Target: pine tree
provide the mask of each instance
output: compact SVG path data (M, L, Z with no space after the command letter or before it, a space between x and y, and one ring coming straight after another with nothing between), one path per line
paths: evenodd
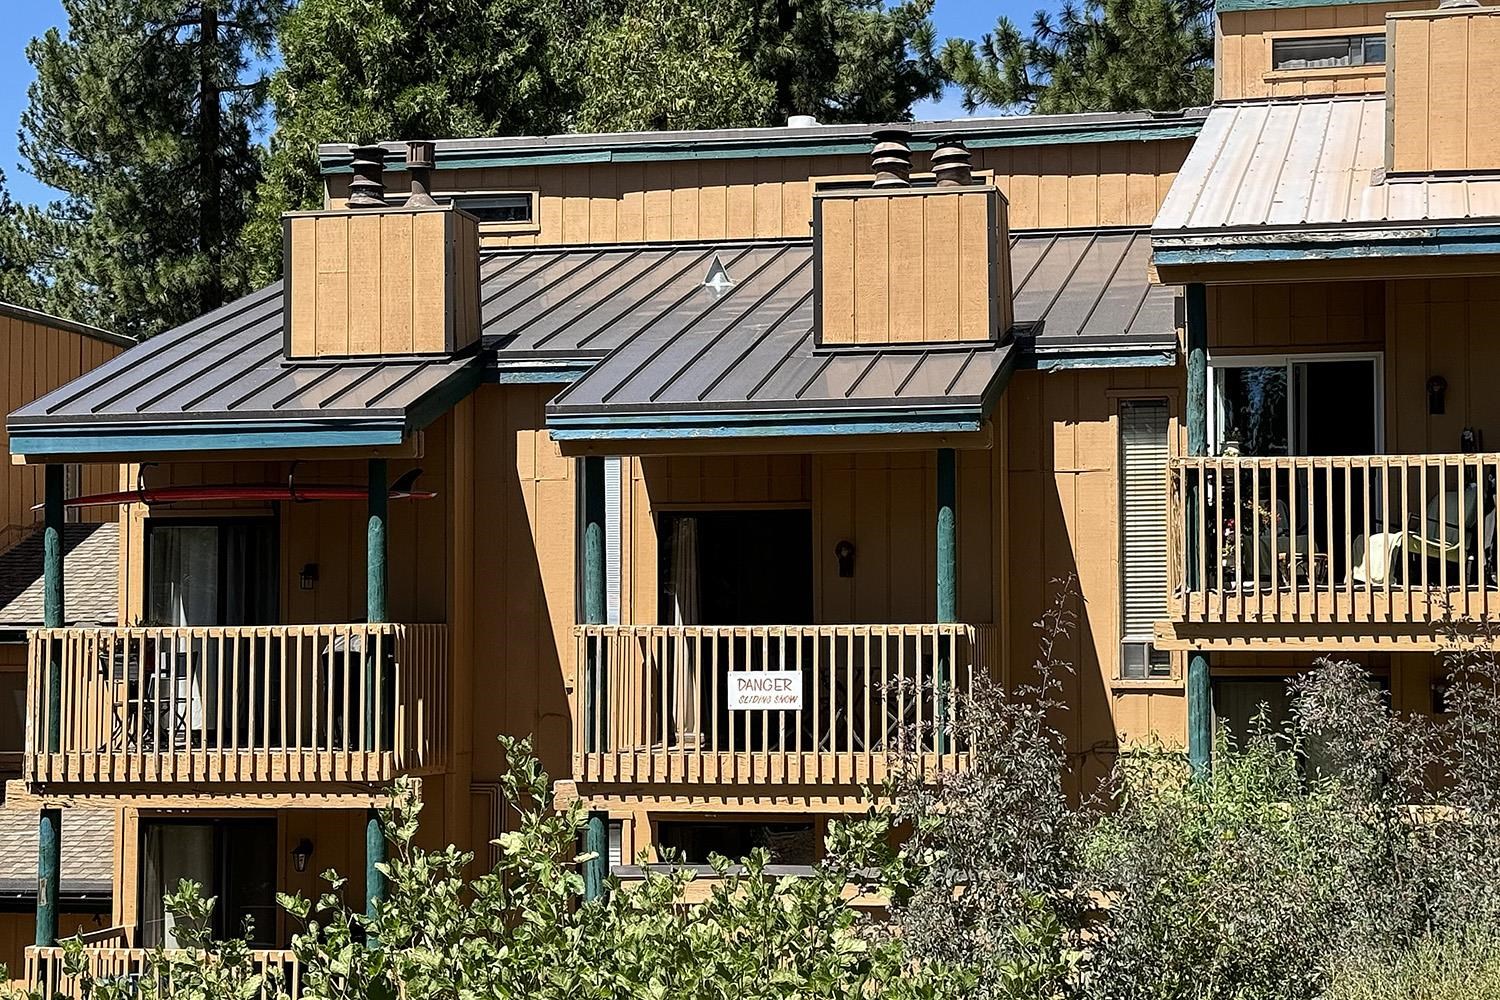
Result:
M1148 110L1169 111L1212 102L1212 0L1085 0L1082 8L1067 0L1056 18L1044 10L1036 13L1029 36L1004 16L979 43L951 38L942 50L942 65L963 91L964 105L971 111L982 106L1045 113Z
M320 142L783 124L790 114L811 114L826 122L881 121L909 116L912 102L937 93L940 76L928 17L933 0L905 0L890 7L882 0L444 0L302 0L285 19L279 41L283 64L271 83L277 126L247 243L255 250L258 280L273 280L280 269L280 213L321 206L322 190L315 150Z
M877 122L909 118L912 104L941 91L941 71L933 51L932 0L908 0L889 6L881 0L628 0L601 4L587 31L578 128L591 131L781 125L792 115L812 115L824 123Z
M68 20L66 32L55 28L30 43L26 54L37 72L21 122L20 151L32 174L62 196L23 222L28 237L42 245L32 269L48 309L111 329L144 336L210 310L246 290L248 274L238 241L262 167L256 133L264 103L264 67L285 0L62 0Z
M549 132L562 131L577 100L567 88L577 50L579 18L573 0L301 0L284 19L278 41L282 62L270 85L277 127L270 141L269 160L246 241L255 257L257 281L273 280L280 271L281 212L322 207L321 183L315 149L319 143Z

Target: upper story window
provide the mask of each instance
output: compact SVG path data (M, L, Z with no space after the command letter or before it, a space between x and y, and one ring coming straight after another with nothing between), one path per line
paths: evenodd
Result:
M537 221L537 194L531 190L496 190L496 192L477 192L460 195L433 192L432 199L440 205L457 205L480 222L480 226L492 226L496 228L519 229L531 228ZM400 194L389 200L393 204L401 204L405 201Z
M1272 40L1272 67L1273 71L1300 70L1383 65L1386 60L1386 39L1384 33L1370 34L1276 38Z
M456 194L434 194L434 200L441 204L453 204L477 218L481 224L489 225L524 226L532 224L535 219L535 194L531 192L502 192L498 193Z

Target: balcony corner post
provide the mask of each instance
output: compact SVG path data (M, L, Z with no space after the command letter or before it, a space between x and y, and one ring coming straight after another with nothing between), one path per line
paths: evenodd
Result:
M939 448L937 454L936 483L937 501L936 538L936 616L939 625L957 622L956 590L956 451L951 448ZM934 700L934 749L940 755L948 751L948 694L951 651L948 638L940 635L936 669Z
M367 621L372 624L388 621L387 594L387 546L388 472L386 459L369 459L368 464L367 580ZM377 904L385 895L385 877L376 867L386 861L386 842L378 809L371 808L366 815L366 870L365 877L367 917L374 919ZM363 657L364 677L364 742L366 751L376 751L378 744L376 731L378 697L377 684L379 673L375 649L365 648ZM366 640L365 647L373 645L373 637Z
M1212 709L1212 694L1208 656L1203 650L1193 650L1188 655L1187 680L1188 746L1189 762L1194 775L1200 777L1206 776L1210 768L1213 736Z
M365 876L366 898L366 918L373 923L376 916L378 903L385 897L386 879L378 866L384 864L386 859L386 840L379 809L373 807L368 810L366 818L366 869ZM374 948L378 943L378 936L371 930L366 940L369 947Z
M1208 455L1207 307L1205 285L1193 282L1185 289L1185 343L1187 376L1186 425L1188 454L1194 458ZM1192 650L1188 657L1186 684L1189 762L1196 775L1206 775L1211 763L1212 741L1212 695L1208 654L1202 650ZM1201 498L1198 494L1199 482L1190 475L1187 480L1186 509L1186 586L1189 601L1202 582L1198 579Z
M367 584L367 619L371 624L388 621L387 596L387 534L388 494L387 461L383 459L370 459L368 463Z
M608 813L601 811L591 811L588 815L584 835L583 853L593 856L584 862L583 870L585 902L601 899L605 896L609 856Z
M582 618L584 624L599 625L607 622L607 607L605 561L605 482L606 466L603 457L589 456L582 459L582 537L583 573ZM598 717L607 703L598 637L591 637L587 644L583 691L585 736L584 744L587 752L598 752L605 739L604 720Z
M51 630L65 626L63 526L64 522L65 470L59 463L45 466L44 485L44 625ZM40 811L38 830L38 874L35 931L36 944L40 947L54 947L57 942L57 907L60 884L60 854L61 810L54 808L45 808ZM60 641L54 638L47 643L47 752L60 753L61 690L62 670Z

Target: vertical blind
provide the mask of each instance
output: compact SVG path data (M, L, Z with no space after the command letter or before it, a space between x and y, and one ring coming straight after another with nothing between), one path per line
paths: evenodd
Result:
M1155 622L1166 617L1167 543L1166 467L1169 455L1168 407L1164 399L1122 401L1120 412L1121 552L1123 604L1122 639L1150 640Z
M605 500L605 566L606 588L606 624L620 625L621 597L621 544L622 522L621 507L622 479L626 466L619 457L609 457L604 460Z

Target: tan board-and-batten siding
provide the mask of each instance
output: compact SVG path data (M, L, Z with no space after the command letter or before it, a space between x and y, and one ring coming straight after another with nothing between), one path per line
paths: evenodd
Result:
M452 208L400 209L298 213L283 218L288 288L286 312L286 356L300 358L458 353L478 339L478 231L475 217Z
M818 299L819 344L828 345L996 341L1010 325L1009 254L1004 197L992 186L825 191L814 197L814 228L818 260L814 281Z
M0 302L0 393L6 414L34 400L118 355L129 340ZM17 465L6 462L6 470L0 477L0 510L5 522L0 527L0 550L40 524L41 512L32 509L43 500L43 468L35 465ZM78 492L101 492L117 488L117 466L84 465L73 485ZM84 509L78 513L85 521L107 521L116 519L115 507ZM8 453L10 440L4 427L0 427L0 444Z
M1500 64L1500 7L1457 7L1392 15L1388 21L1387 46L1391 60L1388 66L1387 168L1396 173L1424 173L1432 171L1489 171L1500 168L1500 106L1492 91Z
M515 191L537 191L535 231L517 235L485 235L486 247L794 237L810 236L813 193L821 182L869 175L868 155L803 156L442 169L433 172L436 193ZM1189 137L1125 141L1060 143L973 149L974 174L987 177L1006 196L1011 229L1149 225L1192 144ZM341 208L347 197L348 175L326 175L330 207ZM404 195L405 174L386 173L388 197ZM918 169L926 169L926 155L916 154Z
M1384 33L1386 15L1396 11L1429 9L1437 5L1430 0L1398 3L1355 3L1256 10L1223 11L1217 15L1215 74L1216 100L1382 92L1386 87L1385 65L1321 67L1278 71L1273 69L1272 48L1274 39Z

